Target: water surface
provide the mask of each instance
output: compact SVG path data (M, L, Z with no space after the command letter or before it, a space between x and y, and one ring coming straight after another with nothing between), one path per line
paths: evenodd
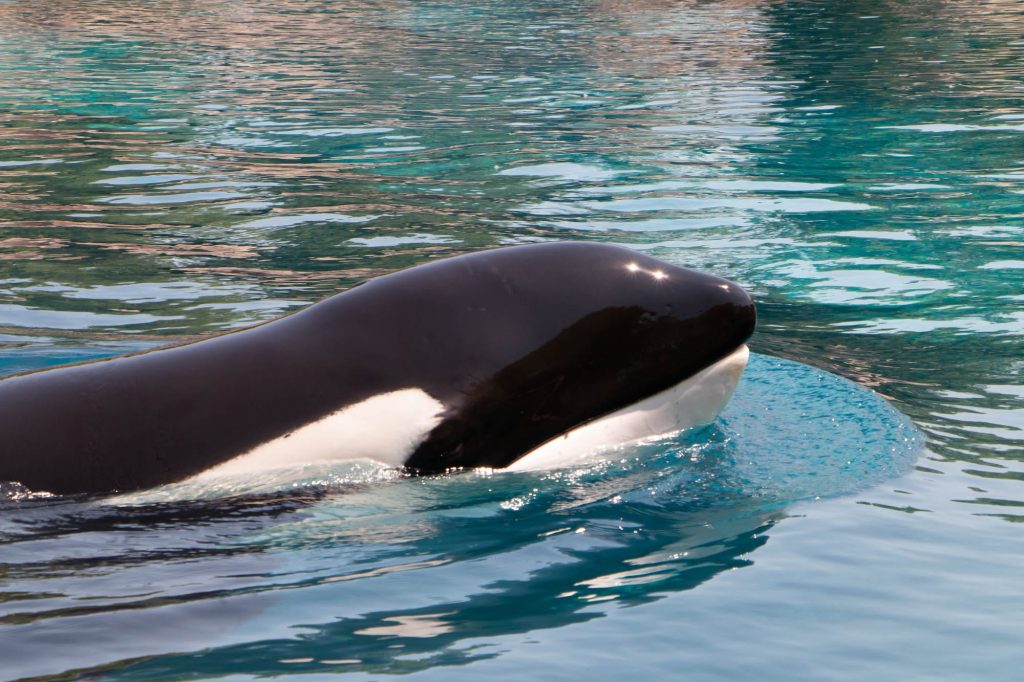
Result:
M1024 20L1018 2L657 2L336 2L34 1L0 1L0 357L7 372L179 340L265 320L383 272L478 248L548 239L607 240L738 280L754 294L761 316L753 350L834 372L884 396L928 437L928 451L912 466L885 466L884 448L860 451L852 480L826 465L850 436L826 430L768 432L741 399L735 427L766 468L731 489L776 491L793 463L776 455L797 442L803 492L750 506L686 478L729 471L686 464L684 447L716 447L714 437L648 452L649 466L579 473L580 480L476 479L410 481L363 469L310 488L183 505L169 498L110 508L92 502L25 500L1 512L0 654L13 678L93 668L127 679L345 673L357 679L402 672L433 679L622 677L682 674L694 679L1014 679L1022 662L1024 355ZM788 365L773 387L786 393L819 376ZM774 423L800 425L795 407ZM834 401L862 395L845 385Z

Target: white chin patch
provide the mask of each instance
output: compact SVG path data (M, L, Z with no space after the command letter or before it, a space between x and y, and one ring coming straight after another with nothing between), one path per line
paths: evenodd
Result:
M422 390L410 388L378 395L344 408L281 437L264 443L246 453L198 474L194 479L200 480L324 462L357 459L371 459L393 466L401 466L432 429L440 422L443 405Z
M513 471L527 471L564 466L584 457L621 446L667 435L688 428L712 422L719 414L734 392L749 356L749 349L744 344L730 355L674 386L650 397L594 421L587 423L543 444L525 455L506 469Z

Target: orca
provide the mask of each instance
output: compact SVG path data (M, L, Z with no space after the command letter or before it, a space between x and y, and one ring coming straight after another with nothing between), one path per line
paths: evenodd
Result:
M740 286L712 275L677 267L623 247L590 242L549 242L498 248L438 260L370 280L280 319L187 344L0 379L0 479L56 494L133 491L197 477L201 479L338 459L370 458L423 475L475 467L525 469L559 466L591 452L713 421L733 392L747 359L746 344L755 327L755 306Z

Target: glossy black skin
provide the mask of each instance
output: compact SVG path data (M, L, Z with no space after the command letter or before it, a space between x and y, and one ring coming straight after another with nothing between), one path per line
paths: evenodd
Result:
M674 385L736 350L752 333L756 319L752 301L741 288L716 277L678 268L623 248L594 243L545 243L485 251L438 261L379 278L270 323L181 346L12 377L0 382L0 480L18 481L34 490L68 493L142 489L186 478L361 400L390 391L419 387L445 405L444 419L406 462L414 471L435 472L455 467L503 467L555 436Z

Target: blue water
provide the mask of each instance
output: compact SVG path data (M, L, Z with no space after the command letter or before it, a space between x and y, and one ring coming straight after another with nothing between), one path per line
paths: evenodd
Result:
M397 2L115 0L0 0L0 371L12 372L172 343L274 317L380 273L477 248L550 239L606 240L738 280L755 296L760 317L752 364L725 416L710 428L552 475L475 475L414 479L366 463L201 490L173 486L139 495L89 500L37 499L7 485L0 513L0 659L4 678L169 680L343 673L356 680L403 673L429 679L796 679L1014 680L1024 664L1024 383L1024 105L1024 16L1018 2L645 1Z

